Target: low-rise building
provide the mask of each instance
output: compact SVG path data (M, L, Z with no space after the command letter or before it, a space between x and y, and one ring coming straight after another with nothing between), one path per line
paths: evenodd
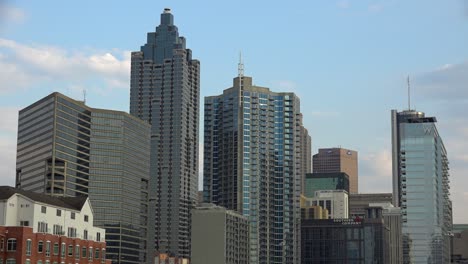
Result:
M249 227L247 218L234 211L218 206L211 204L204 204L192 210L192 253L191 264L249 264Z
M111 263L105 259L106 252L105 229L93 227L93 212L88 197L55 197L22 190L7 186L0 186L0 263L12 264L17 263L83 263Z
M310 207L311 206L320 206L323 208L328 210L328 219L341 218L348 218L349 214L348 209L348 193L343 190L319 190L321 191L316 191L314 197L306 199L306 206Z

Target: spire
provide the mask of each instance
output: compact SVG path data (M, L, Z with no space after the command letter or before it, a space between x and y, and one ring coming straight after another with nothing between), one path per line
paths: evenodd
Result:
M411 111L411 106L410 95L411 97L410 92L410 77L408 74L407 78L407 82L408 96L408 111Z
M239 57L238 70L238 74L239 78L243 77L244 75L244 65L242 59L242 52L240 52Z

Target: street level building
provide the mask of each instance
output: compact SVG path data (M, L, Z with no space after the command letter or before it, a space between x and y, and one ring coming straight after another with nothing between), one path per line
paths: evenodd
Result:
M304 195L307 197L314 197L316 191L323 190L343 190L349 193L349 177L346 173L340 172L333 173L307 173L305 181L305 190Z
M165 254L183 259L190 257L190 237L191 209L197 205L198 177L198 146L200 75L200 61L192 59L192 51L186 48L186 41L184 37L179 36L178 29L174 24L174 17L169 9L165 8L161 16L161 20L155 31L147 33L147 41L140 50L131 54L130 109L131 114L151 124L151 150L149 222L148 237L148 253L151 257L155 254Z
M249 225L246 217L234 211L228 210L222 207L211 204L203 204L192 211L192 253L191 264L249 264L249 248L248 231Z
M453 235L451 239L452 241L452 254L451 252L452 258L452 263L468 263L468 224L454 224L453 227Z
M449 171L447 153L442 140L437 130L435 117L426 117L424 113L411 110L399 112L392 110L391 115L392 127L393 195L394 205L401 208L402 216L403 250L403 263L450 263L450 239L452 227L452 207L449 189Z
M97 263L111 263L105 259L106 254L105 229L93 226L93 211L89 200L86 196L76 197L54 197L29 191L22 190L7 186L0 186L0 263L20 264L41 263Z
M268 88L252 85L252 77L245 77L241 70L238 77L233 79L233 87L224 90L222 95L205 97L204 140L204 200L238 212L249 220L249 263L254 264L299 263L300 223L300 195L301 189L303 157L301 153L300 139L302 127L299 98L293 93L272 92Z
M89 196L94 212L94 224L107 230L107 258L122 263L142 263L145 259L148 195L150 126L145 122L124 112L92 108L79 101L74 100L59 93L53 93L23 109L19 113L16 177L16 186L22 189L61 197Z
M357 151L347 149L339 148L324 148L319 150L319 152L313 156L313 173L345 172L349 177L349 193L352 194L358 193L358 155Z

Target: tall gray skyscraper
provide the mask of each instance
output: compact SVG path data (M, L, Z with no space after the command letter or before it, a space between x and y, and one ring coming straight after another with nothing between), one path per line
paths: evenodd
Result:
M403 248L403 263L450 263L450 237L452 222L452 207L449 195L449 179L447 154L441 138L437 130L435 117L425 117L425 113L412 110L398 112L393 109L391 113L392 127L393 192L394 205L401 207L402 216Z
M150 210L148 237L148 252L151 256L154 252L165 253L178 257L190 258L190 210L197 204L198 168L198 145L200 74L199 70L200 66L199 61L191 59L191 50L185 48L185 38L179 37L178 29L173 22L174 18L169 9L165 9L161 17L161 23L154 32L147 33L147 43L142 46L140 52L132 52L131 63L130 113L150 123L151 127Z
M311 137L308 133L308 130L304 127L302 125L300 133L301 134L300 138L301 154L301 160L303 160L303 162L301 166L301 174L302 178L301 183L301 194L305 195L306 178L306 174L311 173L312 171L312 141ZM301 116L301 123L302 121L302 114Z
M302 163L300 140L302 127L299 98L293 93L275 93L266 88L252 85L252 78L241 75L233 80L233 87L225 90L222 95L205 97L204 136L204 200L237 211L248 218L250 227L250 248L249 252L250 264L270 264L281 263L298 264L300 260L300 202Z
M23 189L58 196L89 196L93 208L95 225L106 229L107 258L122 263L140 263L145 261L148 195L150 139L150 127L147 123L124 112L92 108L79 101L74 100L58 93L53 93L21 110L19 114L18 133L16 186Z

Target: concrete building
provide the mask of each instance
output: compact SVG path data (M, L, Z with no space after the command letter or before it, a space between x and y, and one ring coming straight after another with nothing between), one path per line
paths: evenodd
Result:
M304 195L307 197L314 197L316 191L323 190L343 190L349 193L349 177L346 173L340 172L336 172L334 173L307 173L305 181Z
M468 263L468 224L454 224L453 227L453 236L451 237L452 251L451 256L452 263Z
M191 264L249 264L249 225L246 217L234 211L228 210L222 207L211 204L204 204L192 210L192 253Z
M124 112L92 108L79 101L74 100L59 93L53 93L23 109L19 112L16 178L16 186L21 189L58 196L72 197L85 195L89 197L95 214L94 225L107 229L107 258L117 261L124 259L121 263L140 263L145 260L148 196L150 125Z
M403 263L450 263L450 238L452 226L452 207L449 190L449 172L447 154L442 139L437 130L435 117L426 117L424 113L411 110L399 112L393 109L391 113L392 129L393 195L394 205L400 207L402 212L403 252Z
M329 218L327 209L320 206L318 206L308 205L307 199L308 198L302 195L301 196L300 200L301 212L301 221L307 219L327 219Z
M341 190L323 190L315 192L315 196L311 198L307 198L306 206L320 206L328 210L328 218L333 219L337 218L344 219L348 218L349 214L348 203L348 192Z
M310 135L309 135L308 131L305 127L301 127L300 133L300 137L301 155L302 155L301 159L304 161L301 167L302 182L301 183L301 194L305 194L306 190L305 191L306 181L306 176L307 174L312 172L312 140ZM302 114L301 117L302 118ZM301 120L302 123L302 119Z
M55 197L22 190L7 186L0 186L0 263L56 263L60 262L87 263L106 263L105 254L106 256L105 230L94 226L93 221L94 217L89 199L85 196L77 197Z
M354 218L358 217L361 218L365 218L370 203L392 203L392 193L363 193L359 194L349 194L349 208L350 218Z
M382 218L369 219L360 220L352 219L345 219L303 220L301 224L301 264L319 264L324 263L331 264L354 263L367 263L384 264L389 263L385 251L388 246L385 240L385 228Z
M190 258L190 211L197 203L198 179L198 146L200 75L200 61L192 59L192 51L186 48L186 41L184 37L179 36L178 29L174 24L174 19L170 9L165 8L161 16L161 22L154 32L148 32L147 41L138 52L132 52L131 59L130 104L130 114L146 121L151 124L151 145L150 210L148 237L148 253L151 257L156 253L166 254L181 258Z
M300 217L300 199L303 159L301 152L300 140L302 127L299 98L292 93L271 92L268 88L252 85L252 77L245 77L240 70L239 77L233 79L233 87L225 90L222 95L205 97L204 140L204 200L238 212L249 218L250 232L250 264L267 263L273 264L280 263L299 264Z
M319 173L342 172L346 173L349 177L350 190L349 193L352 194L358 193L358 155L357 151L347 149L339 148L325 148L323 149L319 149L319 152L313 156L313 173Z

